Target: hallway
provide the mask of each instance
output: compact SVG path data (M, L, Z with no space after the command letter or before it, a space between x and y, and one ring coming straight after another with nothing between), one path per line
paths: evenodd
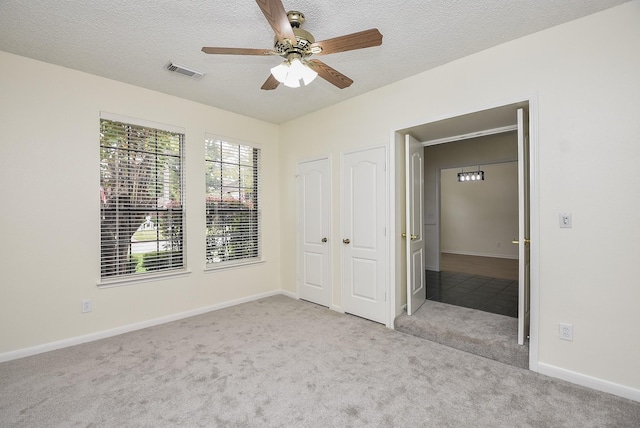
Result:
M441 258L441 272L426 270L427 299L449 304L517 318L518 314L518 261L511 259L502 259L486 257L465 256L442 253Z

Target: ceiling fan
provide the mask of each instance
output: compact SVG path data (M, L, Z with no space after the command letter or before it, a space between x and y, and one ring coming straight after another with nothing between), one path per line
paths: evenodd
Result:
M271 90L277 88L280 82L290 87L300 87L300 80L305 85L309 83L318 75L330 83L341 89L348 87L352 84L353 80L317 59L308 60L311 55L324 55L382 45L382 34L376 29L370 29L322 41L316 42L312 34L300 28L305 20L303 13L296 11L286 12L281 0L256 0L256 1L275 33L275 44L272 50L245 48L202 47L202 51L207 54L240 55L277 55L284 58L284 62L271 69L272 73L262 86L262 90Z

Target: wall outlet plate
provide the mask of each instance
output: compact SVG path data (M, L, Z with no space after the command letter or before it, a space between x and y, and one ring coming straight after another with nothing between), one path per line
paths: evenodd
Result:
M559 323L559 338L562 340L573 341L573 328L572 324Z
M87 313L92 311L92 300L90 299L85 299L81 301L81 312L83 313Z

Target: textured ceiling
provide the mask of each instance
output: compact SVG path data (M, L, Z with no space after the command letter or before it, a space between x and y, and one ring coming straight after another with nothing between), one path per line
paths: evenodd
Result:
M356 81L351 87L341 90L319 78L308 87L293 89L281 86L271 92L259 89L269 74L269 69L280 62L279 57L205 55L200 50L202 46L257 48L271 49L273 45L273 33L255 1L175 0L41 0L35 1L1 0L0 5L0 50L87 72L192 100L278 124L479 51L626 2L622 0L400 0L341 1L284 0L285 10L302 10L307 20L303 27L319 41L371 28L378 28L383 35L383 46L322 56L322 61ZM163 69L169 61L206 73L202 79L194 80Z

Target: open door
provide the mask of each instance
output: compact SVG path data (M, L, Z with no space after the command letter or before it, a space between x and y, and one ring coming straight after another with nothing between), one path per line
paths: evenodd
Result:
M426 300L426 289L424 259L424 235L423 231L424 217L424 147L412 136L406 134L405 141L406 199L406 223L407 285L407 314L412 315Z
M529 127L528 112L521 108L517 110L518 138L518 161L519 227L518 240L513 242L518 244L519 268L518 340L518 344L523 345L525 340L529 336L530 316L530 225L529 213L530 189L529 160Z

